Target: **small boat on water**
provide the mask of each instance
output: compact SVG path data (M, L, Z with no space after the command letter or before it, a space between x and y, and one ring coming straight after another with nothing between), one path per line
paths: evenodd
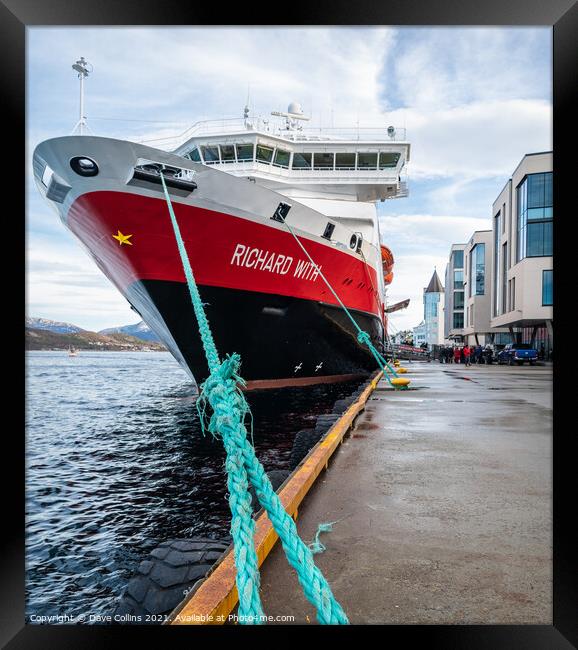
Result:
M69 346L68 353L68 355L69 357L73 357L78 356L78 352L73 346Z

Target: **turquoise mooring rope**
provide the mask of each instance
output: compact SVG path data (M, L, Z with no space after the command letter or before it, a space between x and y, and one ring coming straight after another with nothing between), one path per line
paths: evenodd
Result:
M251 499L248 489L248 478L253 485L258 498L279 537L289 562L296 571L306 597L316 608L318 621L323 624L349 624L347 616L335 598L328 583L314 562L312 552L300 538L294 521L284 508L247 437L245 419L250 409L239 387L245 383L238 374L241 362L239 354L231 354L221 363L210 328L165 182L162 170L160 176L168 209L210 372L208 379L202 384L197 404L204 431L207 407L211 406L212 412L207 427L211 434L222 439L226 452L227 483L229 492L229 503L232 515L231 532L233 538L237 588L239 599L239 622L262 624L264 615L259 595L260 577L254 542L255 524L252 515Z
M313 260L309 253L298 238L289 224L285 220L284 223L291 234L311 263L316 268L323 280L343 309L353 324L358 333L357 336L358 341L365 344L373 355L387 380L394 389L398 389L398 387L394 386L388 373L388 371L396 377L400 377L397 373L373 345L369 334L360 328L350 312L325 276L317 265ZM400 389L408 388L405 386Z

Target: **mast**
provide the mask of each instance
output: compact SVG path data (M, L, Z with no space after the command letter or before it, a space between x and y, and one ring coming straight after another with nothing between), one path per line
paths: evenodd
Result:
M79 118L72 132L73 135L78 130L79 135L83 135L86 127L87 129L86 117L84 114L84 80L93 70L93 66L82 57L71 66L78 74L80 85L79 112Z

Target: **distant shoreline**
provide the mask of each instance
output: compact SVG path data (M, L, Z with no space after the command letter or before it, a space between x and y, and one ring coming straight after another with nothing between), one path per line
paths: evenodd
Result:
M76 352L80 354L91 353L97 353L99 354L105 352L125 353L142 352L169 353L168 349L161 349L159 348L155 349L149 348L127 349L104 349L76 349ZM68 348L30 348L26 347L24 352L57 352L68 353Z
M92 351L98 352L103 351L166 351L166 347L159 342L150 340L145 340L126 334L118 332L104 334L83 330L76 332L57 332L45 329L27 327L25 331L25 350L30 351L66 351L73 349L79 352Z

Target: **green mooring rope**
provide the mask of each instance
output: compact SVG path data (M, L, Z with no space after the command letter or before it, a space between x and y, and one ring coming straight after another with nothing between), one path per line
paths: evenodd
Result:
M323 273L320 268L313 260L309 253L298 238L289 224L285 221L283 222L297 243L318 272L353 324L358 333L357 338L360 343L365 343L373 355L387 380L394 389L400 388L393 385L390 377L388 371L395 377L399 377L398 373L396 372L373 345L369 333L361 329L350 312ZM408 389L405 386L400 389Z
M212 435L221 438L226 451L226 466L230 508L232 513L231 533L233 538L237 588L239 599L239 622L262 624L264 616L259 594L260 576L254 543L255 525L252 515L251 499L248 489L248 478L253 485L260 503L264 507L281 542L289 562L296 571L306 597L316 608L318 621L323 624L349 624L347 616L335 598L328 583L314 562L312 552L300 538L294 521L284 508L247 437L245 418L251 411L238 385L245 385L238 373L241 361L239 354L231 354L221 363L210 328L165 182L162 170L160 176L168 209L210 372L208 379L203 383L197 403L204 432L207 407L213 409L207 428Z

